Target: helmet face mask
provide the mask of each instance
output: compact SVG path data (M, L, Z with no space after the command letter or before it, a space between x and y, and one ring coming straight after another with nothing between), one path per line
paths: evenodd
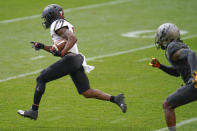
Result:
M158 49L160 49L160 48L164 50L166 49L168 44L168 40L165 38L166 34L164 31L160 32L161 31L157 32L155 40L155 44ZM162 34L159 34L160 33Z
M165 50L167 47L168 43L165 41L156 41L155 44L158 50L159 49L162 48L160 49Z
M174 24L170 23L166 23L164 24L163 24L160 26L159 27L157 30L156 36L155 39L155 44L158 49L161 48L163 50L165 50L170 42L175 41L180 39L180 33L178 27Z
M64 15L62 7L56 4L52 4L47 6L44 8L44 9L42 13L42 17L44 20L45 21L41 24L46 28L50 28L51 25L55 20L60 19L64 19L64 18L63 14Z
M48 19L47 21L45 18L43 18L44 20L43 24L42 22L43 27L47 29L48 28L50 28L50 24L51 25Z

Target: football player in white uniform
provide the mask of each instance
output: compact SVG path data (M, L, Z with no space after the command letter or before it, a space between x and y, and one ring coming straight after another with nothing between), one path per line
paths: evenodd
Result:
M77 45L77 39L74 33L73 26L69 22L64 19L64 12L61 6L56 4L52 4L45 7L42 14L42 18L44 19L44 24L45 28L50 28L50 32L52 37L53 42L56 43L61 40L66 46L61 50L53 50L52 46L48 46L38 42L31 42L36 51L42 49L51 53L55 56L61 57L62 58L47 68L43 70L37 78L37 83L34 95L34 100L31 109L23 111L24 110L18 110L18 114L25 117L36 120L38 116L38 110L41 98L45 90L46 83L57 79L67 75L70 75L77 89L79 94L81 94L86 98L94 98L102 100L109 101L118 105L121 109L124 114L127 109L124 99L124 95L120 94L116 96L112 96L103 92L99 90L90 88L88 77L86 76L85 71L87 72L92 71L93 67L86 64L85 57L79 53Z

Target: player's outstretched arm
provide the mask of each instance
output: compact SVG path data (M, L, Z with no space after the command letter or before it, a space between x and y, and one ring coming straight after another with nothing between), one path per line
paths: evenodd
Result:
M166 66L162 64L160 65L160 69L170 75L174 76L179 77L180 75L174 67L170 66Z
M156 58L152 58L151 62L149 64L150 66L161 69L161 70L170 75L178 77L179 75L180 77L180 75L175 68L166 66L162 64L160 64L160 63Z
M77 41L77 39L73 32L71 32L66 26L62 28L61 28L56 31L57 35L58 35L67 41L67 42L64 48L61 52L61 56L63 56L74 46Z
M51 53L52 46L44 45L43 51L44 50Z
M32 44L32 48L36 49L34 50L38 50L42 49L46 51L50 52L50 51L52 47L52 46L45 45L39 42L35 42L31 41L30 43Z

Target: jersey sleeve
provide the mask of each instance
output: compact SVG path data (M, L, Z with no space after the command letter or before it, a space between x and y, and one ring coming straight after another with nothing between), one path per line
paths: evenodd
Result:
M51 26L51 31L52 29L55 33L58 29L61 29L63 27L68 27L69 29L69 24L66 20L62 19L57 19L59 20L54 21Z
M160 64L160 69L170 75L178 77L179 75L180 77L180 75L175 67L172 66L168 67L170 66L166 66L162 64Z
M171 42L168 46L166 52L166 56L167 54L168 59L171 59L172 55L177 51L183 48L188 49L189 49L188 46L180 42Z

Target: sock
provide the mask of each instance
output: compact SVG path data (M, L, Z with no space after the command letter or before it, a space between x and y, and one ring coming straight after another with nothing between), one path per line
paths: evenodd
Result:
M110 97L110 102L111 102L115 103L115 99L114 101L115 97L113 96Z
M32 106L32 110L37 111L39 107L38 105L34 104Z
M171 126L173 127L168 127L168 130L171 131L176 131L176 126Z

